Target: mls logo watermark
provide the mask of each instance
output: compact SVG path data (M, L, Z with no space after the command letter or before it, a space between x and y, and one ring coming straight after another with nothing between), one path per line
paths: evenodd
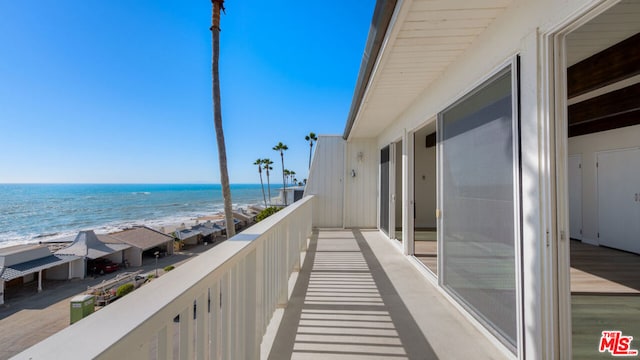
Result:
M624 336L621 331L603 331L602 336L600 340L599 351L601 353L608 351L614 356L634 356L638 355L638 350L631 349L631 342L634 338L631 336Z

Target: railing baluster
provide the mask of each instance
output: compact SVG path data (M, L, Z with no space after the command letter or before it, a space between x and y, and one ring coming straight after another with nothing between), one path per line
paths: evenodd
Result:
M219 315L220 307L220 281L217 281L210 289L210 311L209 315L210 321L209 346L209 358L213 360L221 358L219 351L220 351L220 343L221 323Z
M205 332L206 310L207 303L206 298L206 294L201 294L196 301L196 314L195 335L196 339L195 344L195 351L196 359L200 359L204 360L206 357L205 336L206 336Z

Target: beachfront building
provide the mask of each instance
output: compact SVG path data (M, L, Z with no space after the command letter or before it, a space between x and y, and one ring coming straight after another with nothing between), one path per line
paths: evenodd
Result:
M120 241L112 238L108 235L97 235L91 230L87 231L80 231L71 244L55 252L55 256L64 257L69 256L74 259L69 266L69 279L76 278L84 279L88 274L91 269L88 268L89 261L104 258L112 262L119 264L124 263L125 257L125 252L132 247Z
M640 338L638 233L640 224L638 185L640 162L639 55L640 2L633 0L476 0L378 0L350 112L343 136L319 136L304 198L123 299L24 352L20 357L41 357L58 353L70 358L171 358L175 352L182 358L260 358L261 351L272 359L345 357L446 358L588 359L620 351L603 331L620 331L622 335ZM264 337L274 313L282 315L275 337ZM295 272L299 279L289 293L288 278ZM87 333L73 350L65 345Z
M192 230L200 232L202 239L203 243L214 243L218 237L222 235L222 234L225 229L209 220L205 221L207 222L197 224L192 227Z
M149 257L155 257L155 251L165 255L169 255L173 254L174 246L174 239L173 237L145 226L137 226L118 232L109 234L107 239L102 239L99 235L98 238L104 242L125 244L131 246L124 250L124 258L129 266L142 266L144 256Z
M181 242L185 245L196 245L202 242L202 232L197 229L177 229L174 233L177 240Z
M291 185L284 188L278 188L279 195L274 199L272 199L272 204L279 205L281 206L285 204L291 204L294 202L299 200L303 198L305 187L303 186ZM286 201L284 200L286 196Z
M46 245L30 245L18 245L2 248L0 248L0 305L4 304L5 300L5 293L15 289L20 289L26 285L35 284L38 292L43 291L43 280L64 280L69 279L71 264L77 257L66 257L54 255Z

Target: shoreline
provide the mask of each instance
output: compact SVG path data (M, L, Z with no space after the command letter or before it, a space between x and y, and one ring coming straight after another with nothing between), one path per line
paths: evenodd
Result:
M216 211L181 215L157 219L153 219L130 221L126 221L116 224L107 224L89 228L52 233L39 234L28 239L20 239L4 241L0 242L0 249L13 246L20 245L58 243L72 242L80 231L92 230L97 234L109 234L118 232L138 226L145 226L168 235L179 229L190 228L196 225L209 221L213 222L224 221L224 212L217 210ZM234 206L234 211L241 209L245 211L250 211L254 207L261 207L261 205L254 203Z

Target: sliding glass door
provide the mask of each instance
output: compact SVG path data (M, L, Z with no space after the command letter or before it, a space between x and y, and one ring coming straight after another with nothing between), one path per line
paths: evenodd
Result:
M519 254L519 160L517 114L517 85L513 65L502 70L440 114L438 132L440 151L439 208L441 212L439 236L442 269L440 279L442 286L515 352L518 346L518 300L517 281Z

